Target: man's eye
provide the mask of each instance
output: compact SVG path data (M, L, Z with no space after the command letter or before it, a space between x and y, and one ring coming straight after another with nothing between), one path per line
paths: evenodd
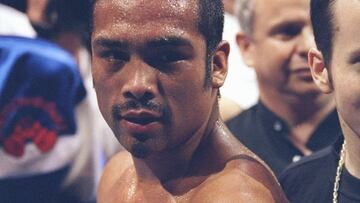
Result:
M103 58L112 63L121 63L126 62L130 60L130 56L126 53L119 51L105 51L100 53L100 57Z
M301 31L301 27L297 26L287 26L279 28L277 32L276 33L277 36L283 39L290 39L298 35Z
M161 53L158 58L158 59L160 63L172 63L183 60L186 58L181 54L176 52L173 52L169 51L171 52Z
M350 59L350 64L360 64L360 55L356 55L358 56L355 56L351 58Z

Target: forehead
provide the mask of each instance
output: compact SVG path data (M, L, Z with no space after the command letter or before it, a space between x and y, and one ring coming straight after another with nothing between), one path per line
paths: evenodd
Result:
M360 42L360 25L359 27L360 21L360 0L337 0L333 7L332 6L334 17L333 23L334 29L333 27L334 33L333 40L334 44L348 44L345 46L359 46ZM334 50L335 52L335 47Z
M256 0L254 7L254 20L255 24L261 24L261 26L266 25L271 26L275 24L281 23L283 21L288 21L301 20L310 22L309 13L310 9L309 5L311 0L271 0L271 4L269 0Z
M184 33L197 31L198 13L198 7L197 0L97 0L94 10L94 28L93 37L100 35L114 34L118 33L122 38L125 37L136 39L141 39L148 36L150 38L156 35L181 35Z

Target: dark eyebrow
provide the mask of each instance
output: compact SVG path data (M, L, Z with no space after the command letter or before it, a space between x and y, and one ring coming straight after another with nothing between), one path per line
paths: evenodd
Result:
M284 27L290 26L294 26L301 27L305 26L306 23L304 21L297 19L288 19L288 20L280 22L277 22L273 24L273 29L271 30L278 30Z
M123 41L115 40L104 38L97 38L99 39L95 39L93 43L94 43L95 46L100 46L108 48L122 48L127 49L129 48L129 44L128 43Z
M351 63L358 62L359 59L360 61L360 49L357 49L351 52L350 53L349 60L347 60Z
M190 41L186 39L178 37L174 37L170 36L171 37L162 37L154 39L151 40L146 43L147 46L153 48L167 46L188 46L192 48L193 47Z

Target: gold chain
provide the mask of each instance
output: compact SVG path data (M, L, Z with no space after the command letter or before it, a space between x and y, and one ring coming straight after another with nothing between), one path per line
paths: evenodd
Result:
M344 143L343 143L340 155L340 157L337 168L335 180L334 184L333 195L333 203L337 203L338 201L338 190L339 190L341 174L342 172L345 160L345 149L346 143L344 139Z

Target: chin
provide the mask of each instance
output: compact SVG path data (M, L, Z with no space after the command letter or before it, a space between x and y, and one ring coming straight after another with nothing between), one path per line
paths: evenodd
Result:
M306 87L297 87L286 90L285 90L288 94L293 95L302 99L316 99L318 96L323 95L320 90L316 87L315 86L313 87L308 86Z
M149 157L150 153L150 150L145 144L141 143L137 143L133 145L129 151L132 155L133 156L140 159L144 159L148 157Z

